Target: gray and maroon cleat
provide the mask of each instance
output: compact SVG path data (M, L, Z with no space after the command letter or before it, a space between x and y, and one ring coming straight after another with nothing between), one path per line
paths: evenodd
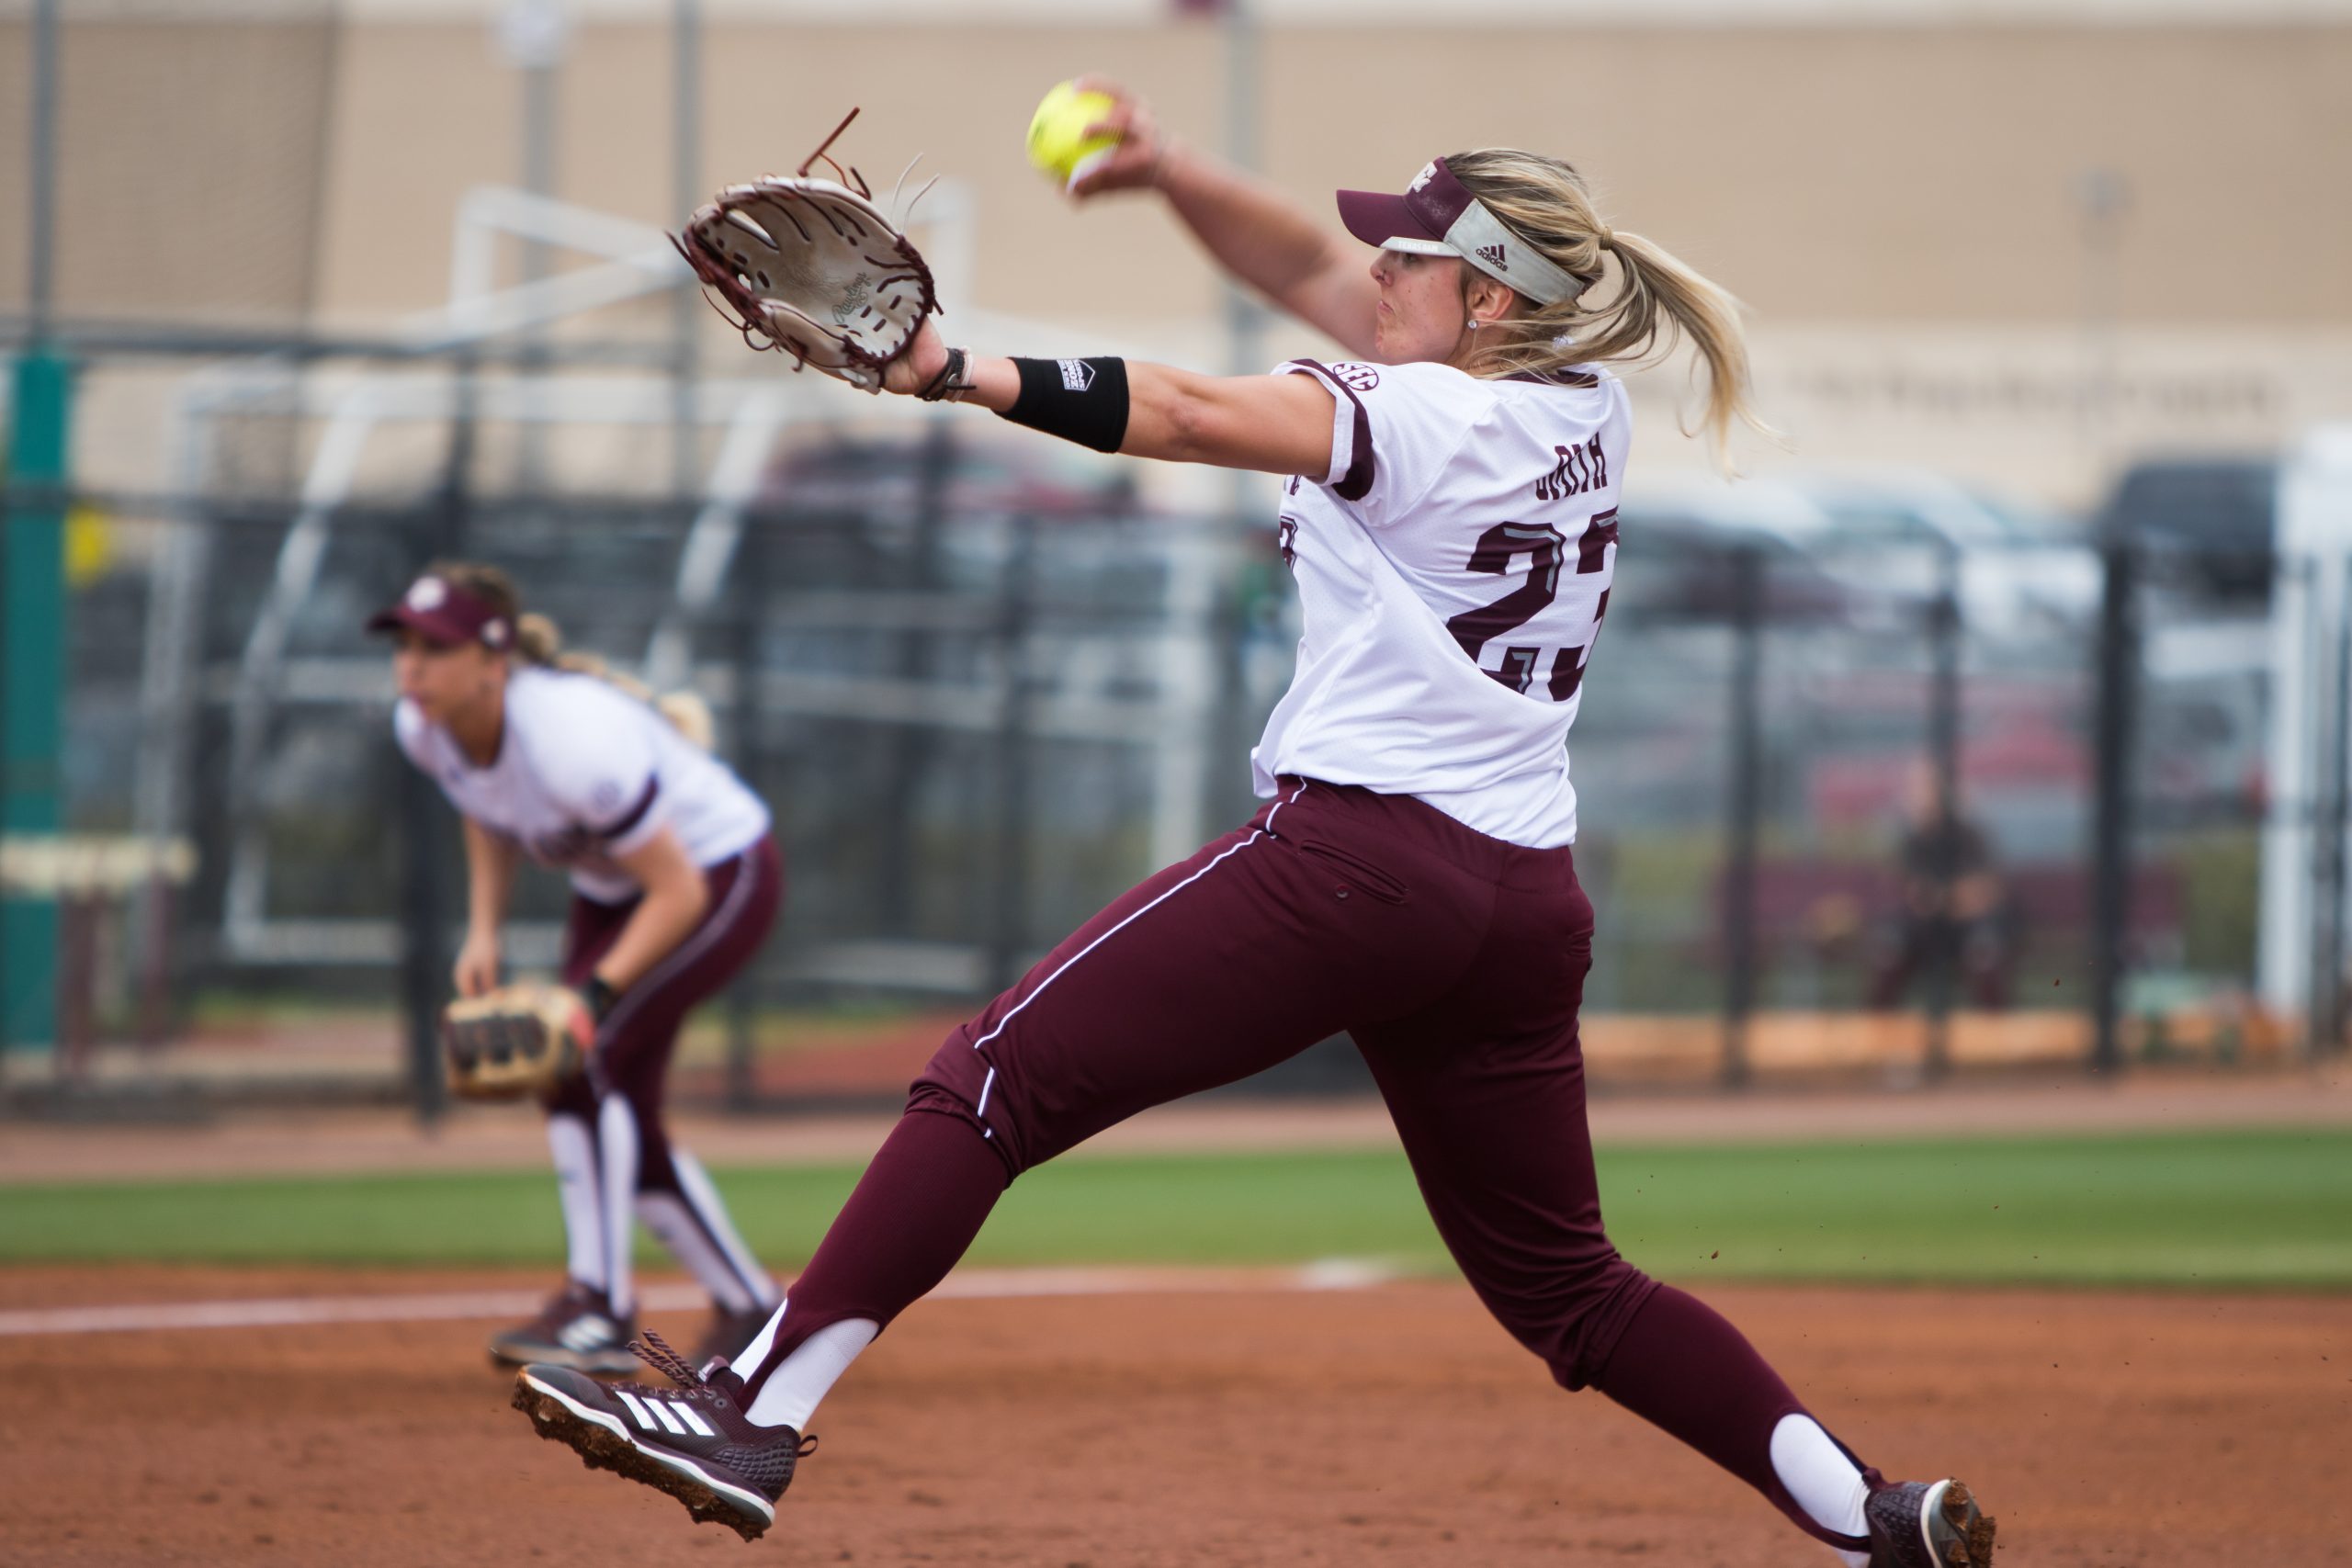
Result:
M619 1375L634 1371L637 1363L627 1346L635 1329L631 1319L614 1314L603 1292L574 1280L548 1301L537 1318L494 1334L487 1346L492 1359L509 1365L549 1364L598 1375Z
M1886 1483L1874 1470L1864 1472L1869 1493L1864 1503L1870 1545L1870 1568L1992 1568L1996 1520L1983 1515L1968 1487L1952 1478L1932 1483Z
M665 1390L634 1383L605 1384L567 1368L532 1365L519 1373L512 1404L530 1416L540 1437L570 1445L588 1467L608 1469L675 1497L697 1521L717 1520L752 1541L774 1524L776 1502L791 1480L798 1459L814 1450L817 1441L790 1428L754 1426L744 1410L742 1381L720 1359L698 1371L650 1330L631 1349L678 1385Z

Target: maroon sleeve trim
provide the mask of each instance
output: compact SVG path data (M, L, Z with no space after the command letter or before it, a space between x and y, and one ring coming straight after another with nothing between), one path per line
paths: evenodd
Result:
M631 807L618 819L609 826L594 829L596 836L608 841L624 836L641 822L652 807L659 793L659 776L649 778L642 793Z
M1326 482L1340 499L1354 502L1363 500L1374 481L1376 470L1369 416L1359 396L1326 366L1311 359L1298 358L1286 363L1313 371L1335 392L1345 397L1353 407L1350 465L1344 474L1326 479Z

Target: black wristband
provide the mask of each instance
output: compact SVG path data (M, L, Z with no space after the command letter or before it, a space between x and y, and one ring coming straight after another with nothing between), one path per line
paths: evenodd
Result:
M1058 359L1012 358L1022 387L1014 405L1000 417L1104 453L1116 453L1125 438L1129 414L1128 378L1124 358L1106 357Z
M616 1006L621 993L601 976L592 975L582 991L594 1021L601 1025Z

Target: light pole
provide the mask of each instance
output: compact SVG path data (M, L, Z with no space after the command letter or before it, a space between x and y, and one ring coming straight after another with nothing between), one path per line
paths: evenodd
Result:
M551 198L556 195L560 68L569 47L571 26L564 0L509 0L498 18L497 34L503 54L520 75L519 170L522 186L535 196ZM519 486L526 494L536 494L544 489L546 429L542 421L527 419L521 429L518 451ZM549 249L536 238L525 238L520 254L523 283L539 282L549 272ZM536 344L544 337L543 328L529 328L526 342ZM534 377L537 362L526 360L521 373Z
M702 28L700 0L673 0L673 167L671 223L680 223L700 204L702 174L700 101ZM698 483L695 410L696 370L695 335L700 304L698 288L683 281L673 295L673 491L682 501L695 492Z

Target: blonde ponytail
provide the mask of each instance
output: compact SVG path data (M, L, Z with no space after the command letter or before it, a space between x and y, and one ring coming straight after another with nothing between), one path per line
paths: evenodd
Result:
M716 737L715 718L708 705L696 692L682 689L662 694L652 705L683 738L707 752L714 748Z
M1588 284L1578 297L1541 307L1521 296L1522 310L1483 330L1481 375L1550 374L1579 363L1621 363L1636 368L1658 363L1687 334L1707 371L1704 428L1719 461L1727 467L1730 427L1740 422L1778 441L1752 406L1750 367L1736 300L1651 240L1612 229L1600 219L1577 170L1561 161L1506 148L1450 154L1445 164L1498 219L1557 265ZM1618 287L1601 299L1611 263Z
M550 617L539 613L527 613L515 615L514 652L527 663L543 667L554 665L560 655L562 641L560 628Z
M566 651L559 625L544 613L521 611L519 595L510 576L500 568L481 562L442 561L430 564L426 570L463 589L513 621L514 627L514 655L528 665L592 676L655 709L687 740L705 751L713 749L716 725L707 704L692 691L678 691L657 695L647 683L614 668L602 657L586 651Z

